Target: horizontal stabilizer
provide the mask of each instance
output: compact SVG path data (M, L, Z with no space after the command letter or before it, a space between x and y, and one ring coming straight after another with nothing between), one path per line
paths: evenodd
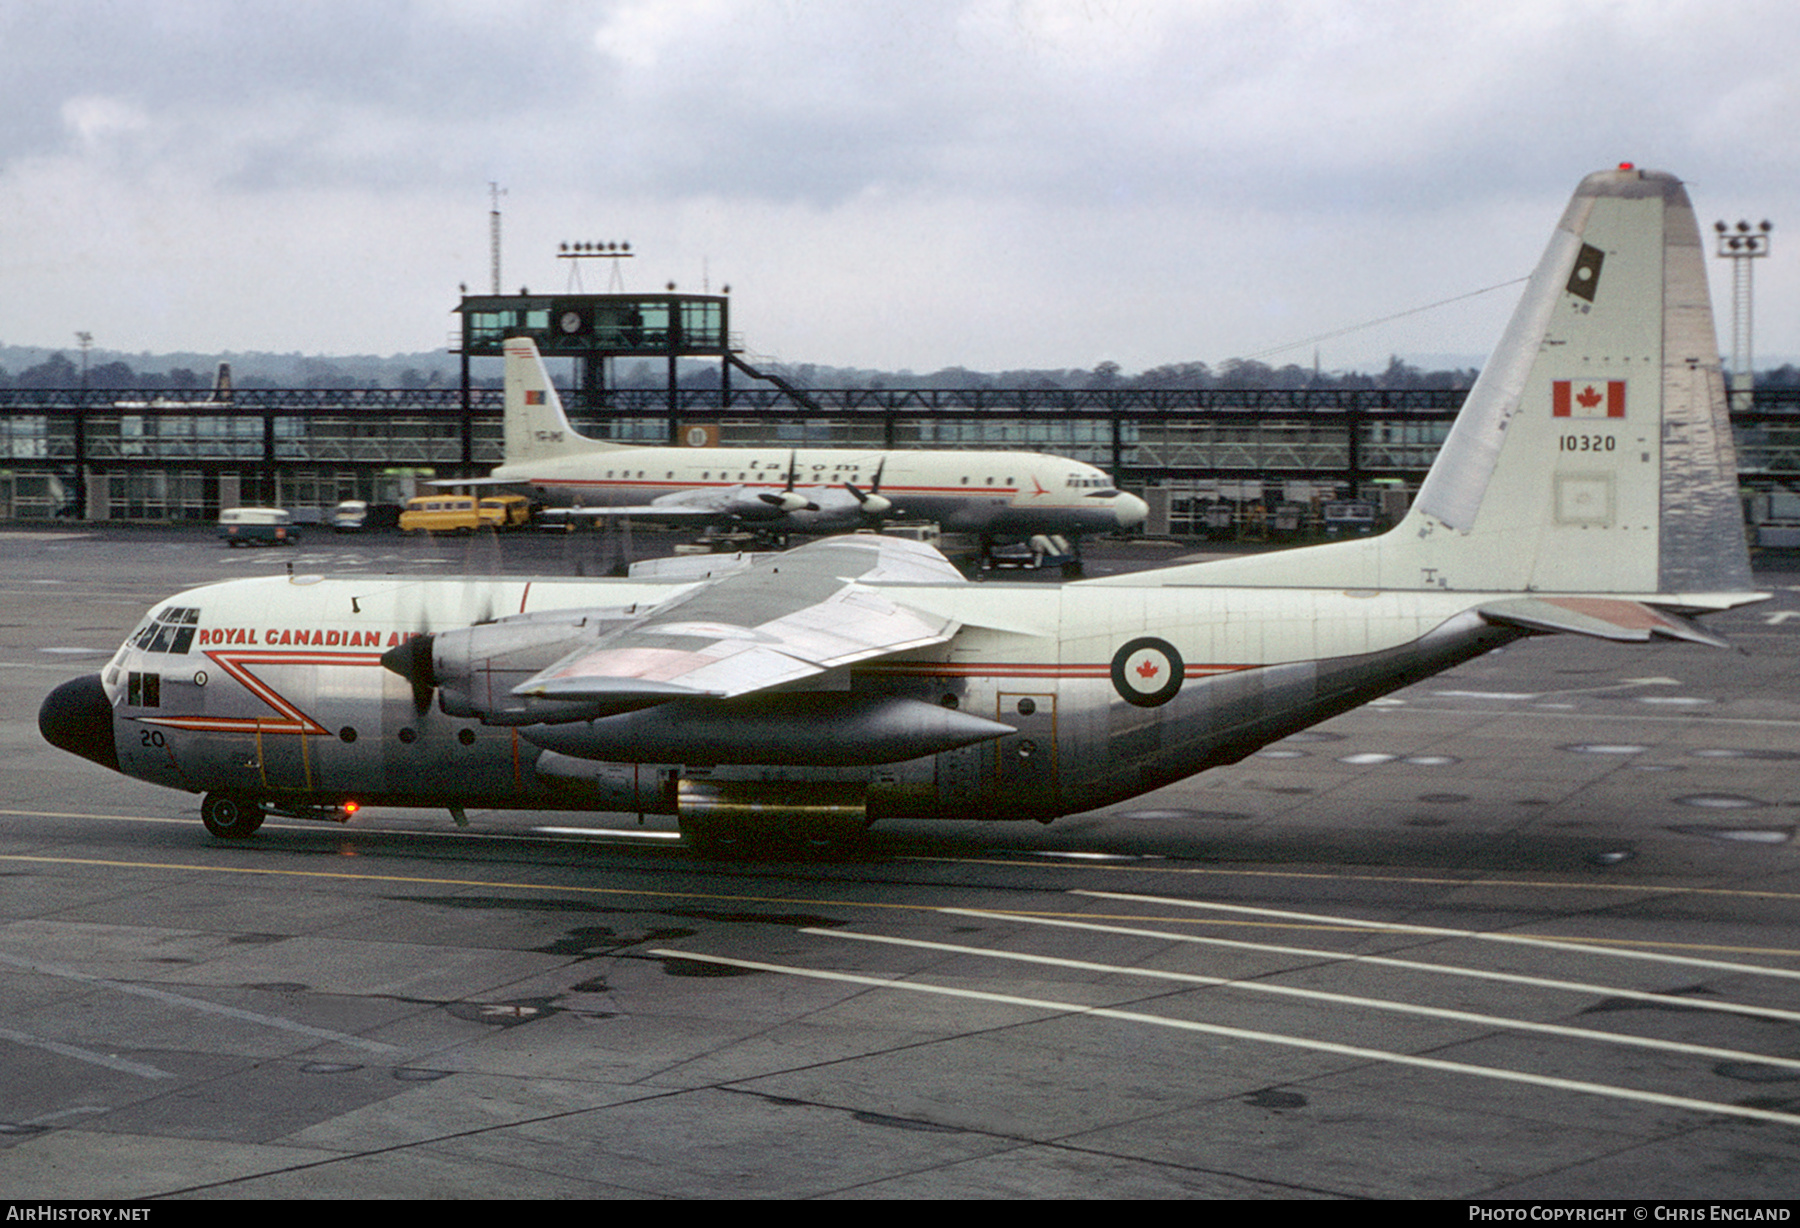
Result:
M1541 597L1510 599L1482 605L1477 612L1489 623L1545 633L1566 633L1624 642L1645 642L1658 637L1729 649L1729 643L1689 620L1634 601L1599 597Z

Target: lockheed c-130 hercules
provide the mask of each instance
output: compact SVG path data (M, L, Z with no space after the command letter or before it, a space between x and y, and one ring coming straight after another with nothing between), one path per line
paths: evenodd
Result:
M1678 179L1625 166L1583 180L1406 518L1385 536L1060 585L971 584L927 545L871 536L829 539L745 565L695 559L689 574L616 580L277 577L223 583L184 592L155 607L100 674L65 683L43 702L39 725L50 742L127 775L206 795L201 818L216 836L247 836L268 813L327 818L367 805L579 809L676 814L686 836L718 846L751 829L866 823L890 816L1044 820L1117 802L1206 769L1529 634L1567 633L1617 641L1672 639L1720 645L1693 617L1754 602L1703 258L1691 205Z

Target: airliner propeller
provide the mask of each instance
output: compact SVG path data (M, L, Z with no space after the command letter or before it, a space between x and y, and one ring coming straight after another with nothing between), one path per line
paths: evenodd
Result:
M759 499L786 514L803 510L815 512L820 510L817 504L795 490L795 485L798 477L797 460L797 451L791 451L789 468L786 477L786 485L780 494L769 492L758 492Z
M866 517L873 519L878 527L883 519L890 515L904 515L903 510L895 508L891 500L879 493L886 460L884 456L874 472L869 492L865 493L852 483L847 481L842 485L857 500L860 512Z

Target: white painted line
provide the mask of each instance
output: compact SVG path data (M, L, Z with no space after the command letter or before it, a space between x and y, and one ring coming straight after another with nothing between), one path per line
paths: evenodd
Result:
M87 1063L149 1079L175 1078L173 1074L151 1066L122 1059L0 1027L0 1038L65 1056Z
M1541 719L1550 720L1579 721L1591 724L1604 723L1613 725L1671 723L1691 728L1733 725L1786 728L1800 726L1800 720L1780 718L1753 718L1720 716L1695 712L1682 715L1660 715L1647 712L1628 711L1602 715L1594 712L1574 712L1566 713L1543 711ZM1391 714L1420 716L1436 720L1446 716L1488 717L1516 714L1516 709L1499 708L1485 709L1465 709L1442 707L1395 707ZM1343 720L1354 716L1359 709L1335 719ZM1378 700L1364 708L1372 707L1383 702Z
M1401 1065L1525 1085L1590 1094L1620 1100L1791 1125L1800 1125L1800 1115L1588 1082L1482 1066L1287 1035L1164 1017L1133 1011L883 978L764 963L659 947L648 952L657 956L862 986L989 1002L1045 1012L1103 1018L1397 1065Z
M939 910L949 915L1082 930L1348 963L1362 963L1430 974L1485 980L1575 993L1626 998L1664 1006L1677 1005L1689 1009L1753 1016L1800 1023L1800 1012L1717 1000L1694 998L1580 982L1417 961L1388 956L1351 954L1325 949L1277 945L1108 924L971 909L946 908Z
M603 837L654 840L680 840L680 832L627 828L605 828L558 826L540 826L532 828L533 832L558 836Z
M1800 1060L1744 1051L1620 1034L1563 1025L1323 991L1269 983L1051 957L823 928L802 928L808 934L1120 975L1148 978L1319 1001L1329 1003L1468 1023L1490 1028L1534 1032L1581 1040L1636 1047L1723 1060L1751 1062L1800 1070Z
M40 974L83 982L173 1005L344 1044L378 1053L399 1052L397 1047L348 1034L314 1027L280 1017L261 1014L145 986L110 980L75 970L0 954L0 962Z
M1800 980L1800 971L1619 948L1551 938L1396 923L1161 897L1076 889L1070 894L1201 910L1216 911L1370 929L1384 932L1455 938L1589 954L1618 959L1633 960L1795 980Z
M1433 696L1443 697L1507 700L1531 700L1541 698L1544 693L1523 693L1489 692L1466 690L1441 690L1430 692Z

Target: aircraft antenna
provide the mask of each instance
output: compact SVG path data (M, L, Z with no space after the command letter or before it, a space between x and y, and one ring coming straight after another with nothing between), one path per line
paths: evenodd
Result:
M499 207L499 198L507 192L494 181L490 181L490 238L492 295L501 296L501 215Z
M1523 283L1529 278L1519 277L1510 280L1399 312L1262 350L1247 356L1249 360L1259 361L1268 357L1307 345L1337 338L1364 329L1387 323Z

